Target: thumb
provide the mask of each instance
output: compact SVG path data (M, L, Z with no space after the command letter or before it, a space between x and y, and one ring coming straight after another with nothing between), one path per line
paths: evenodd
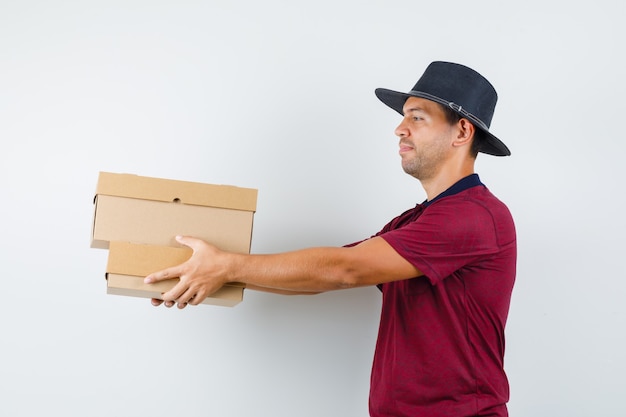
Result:
M176 241L181 244L190 248L195 251L199 246L202 242L202 240L189 236L177 235L175 238Z

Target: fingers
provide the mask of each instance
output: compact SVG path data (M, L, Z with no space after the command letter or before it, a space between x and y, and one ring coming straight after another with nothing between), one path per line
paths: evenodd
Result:
M181 264L177 266L168 268L164 270L153 273L144 278L144 283L149 284L173 278L180 277L183 273Z
M157 306L163 305L168 308L177 304L178 309L182 309L189 305L197 305L201 303L211 291L203 287L202 280L202 274L198 272L199 266L202 266L202 260L207 258L207 252L210 256L212 247L202 240L193 237L180 235L175 237L177 242L192 249L193 253L192 257L186 262L151 274L144 278L144 283L151 284L170 279L176 278L180 278L179 282L168 291L162 295L162 299L152 299L152 305Z
M183 309L194 296L193 292L188 288L186 288L186 285L182 280L167 292L162 295L162 299L152 298L150 303L154 306L159 306L163 304L165 307L169 308L177 304L178 309ZM153 283L182 276L181 265L170 268L151 274L144 279L144 283L150 284Z
M180 302L172 301L170 300L166 301L159 299L152 298L151 300L151 304L156 307L157 307L163 304L165 307L170 308L174 306L176 304L178 308L179 309L183 309L189 304L185 302Z
M186 287L184 283L181 282L169 291L163 294L163 299L172 303L177 303L179 308L183 308L188 305L199 305L206 297L206 291L190 287Z
M144 283L149 284L161 281L178 277L181 277L184 272L183 266L184 268L185 263L159 271L153 273L149 275L144 278ZM176 236L176 240L180 243L191 248L195 252L204 242L200 239L195 238L187 236L181 236Z

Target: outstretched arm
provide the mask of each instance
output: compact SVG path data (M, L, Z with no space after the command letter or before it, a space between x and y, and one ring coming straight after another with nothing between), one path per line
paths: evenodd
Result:
M193 249L193 254L189 260L182 264L149 275L145 280L148 283L179 277L180 281L176 286L162 296L167 306L177 303L180 308L188 304L197 305L228 282L239 282L256 288L279 292L291 292L314 293L341 289L372 285L415 277L423 274L402 257L383 238L375 237L352 247L318 247L276 254L258 255L240 254L222 251L202 240L190 237L176 237L180 243ZM161 303L152 301L157 305Z

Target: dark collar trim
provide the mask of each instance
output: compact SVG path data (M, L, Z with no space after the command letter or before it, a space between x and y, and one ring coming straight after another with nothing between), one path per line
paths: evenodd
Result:
M437 196L433 200L425 201L421 204L425 207L442 198L449 196L454 195L470 188L481 185L484 186L480 180L479 175L474 173L460 180L454 184L448 189Z

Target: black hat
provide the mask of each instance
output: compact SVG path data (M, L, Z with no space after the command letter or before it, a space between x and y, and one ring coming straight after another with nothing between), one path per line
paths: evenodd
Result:
M381 88L375 89L375 94L382 102L402 115L404 104L409 97L418 97L430 100L449 107L463 117L468 119L478 128L486 133L484 141L479 151L488 154L499 156L507 156L511 154L506 145L488 131L497 101L497 94L493 86L481 75L472 69L462 65L453 63L436 61L431 63L410 92L403 93Z

